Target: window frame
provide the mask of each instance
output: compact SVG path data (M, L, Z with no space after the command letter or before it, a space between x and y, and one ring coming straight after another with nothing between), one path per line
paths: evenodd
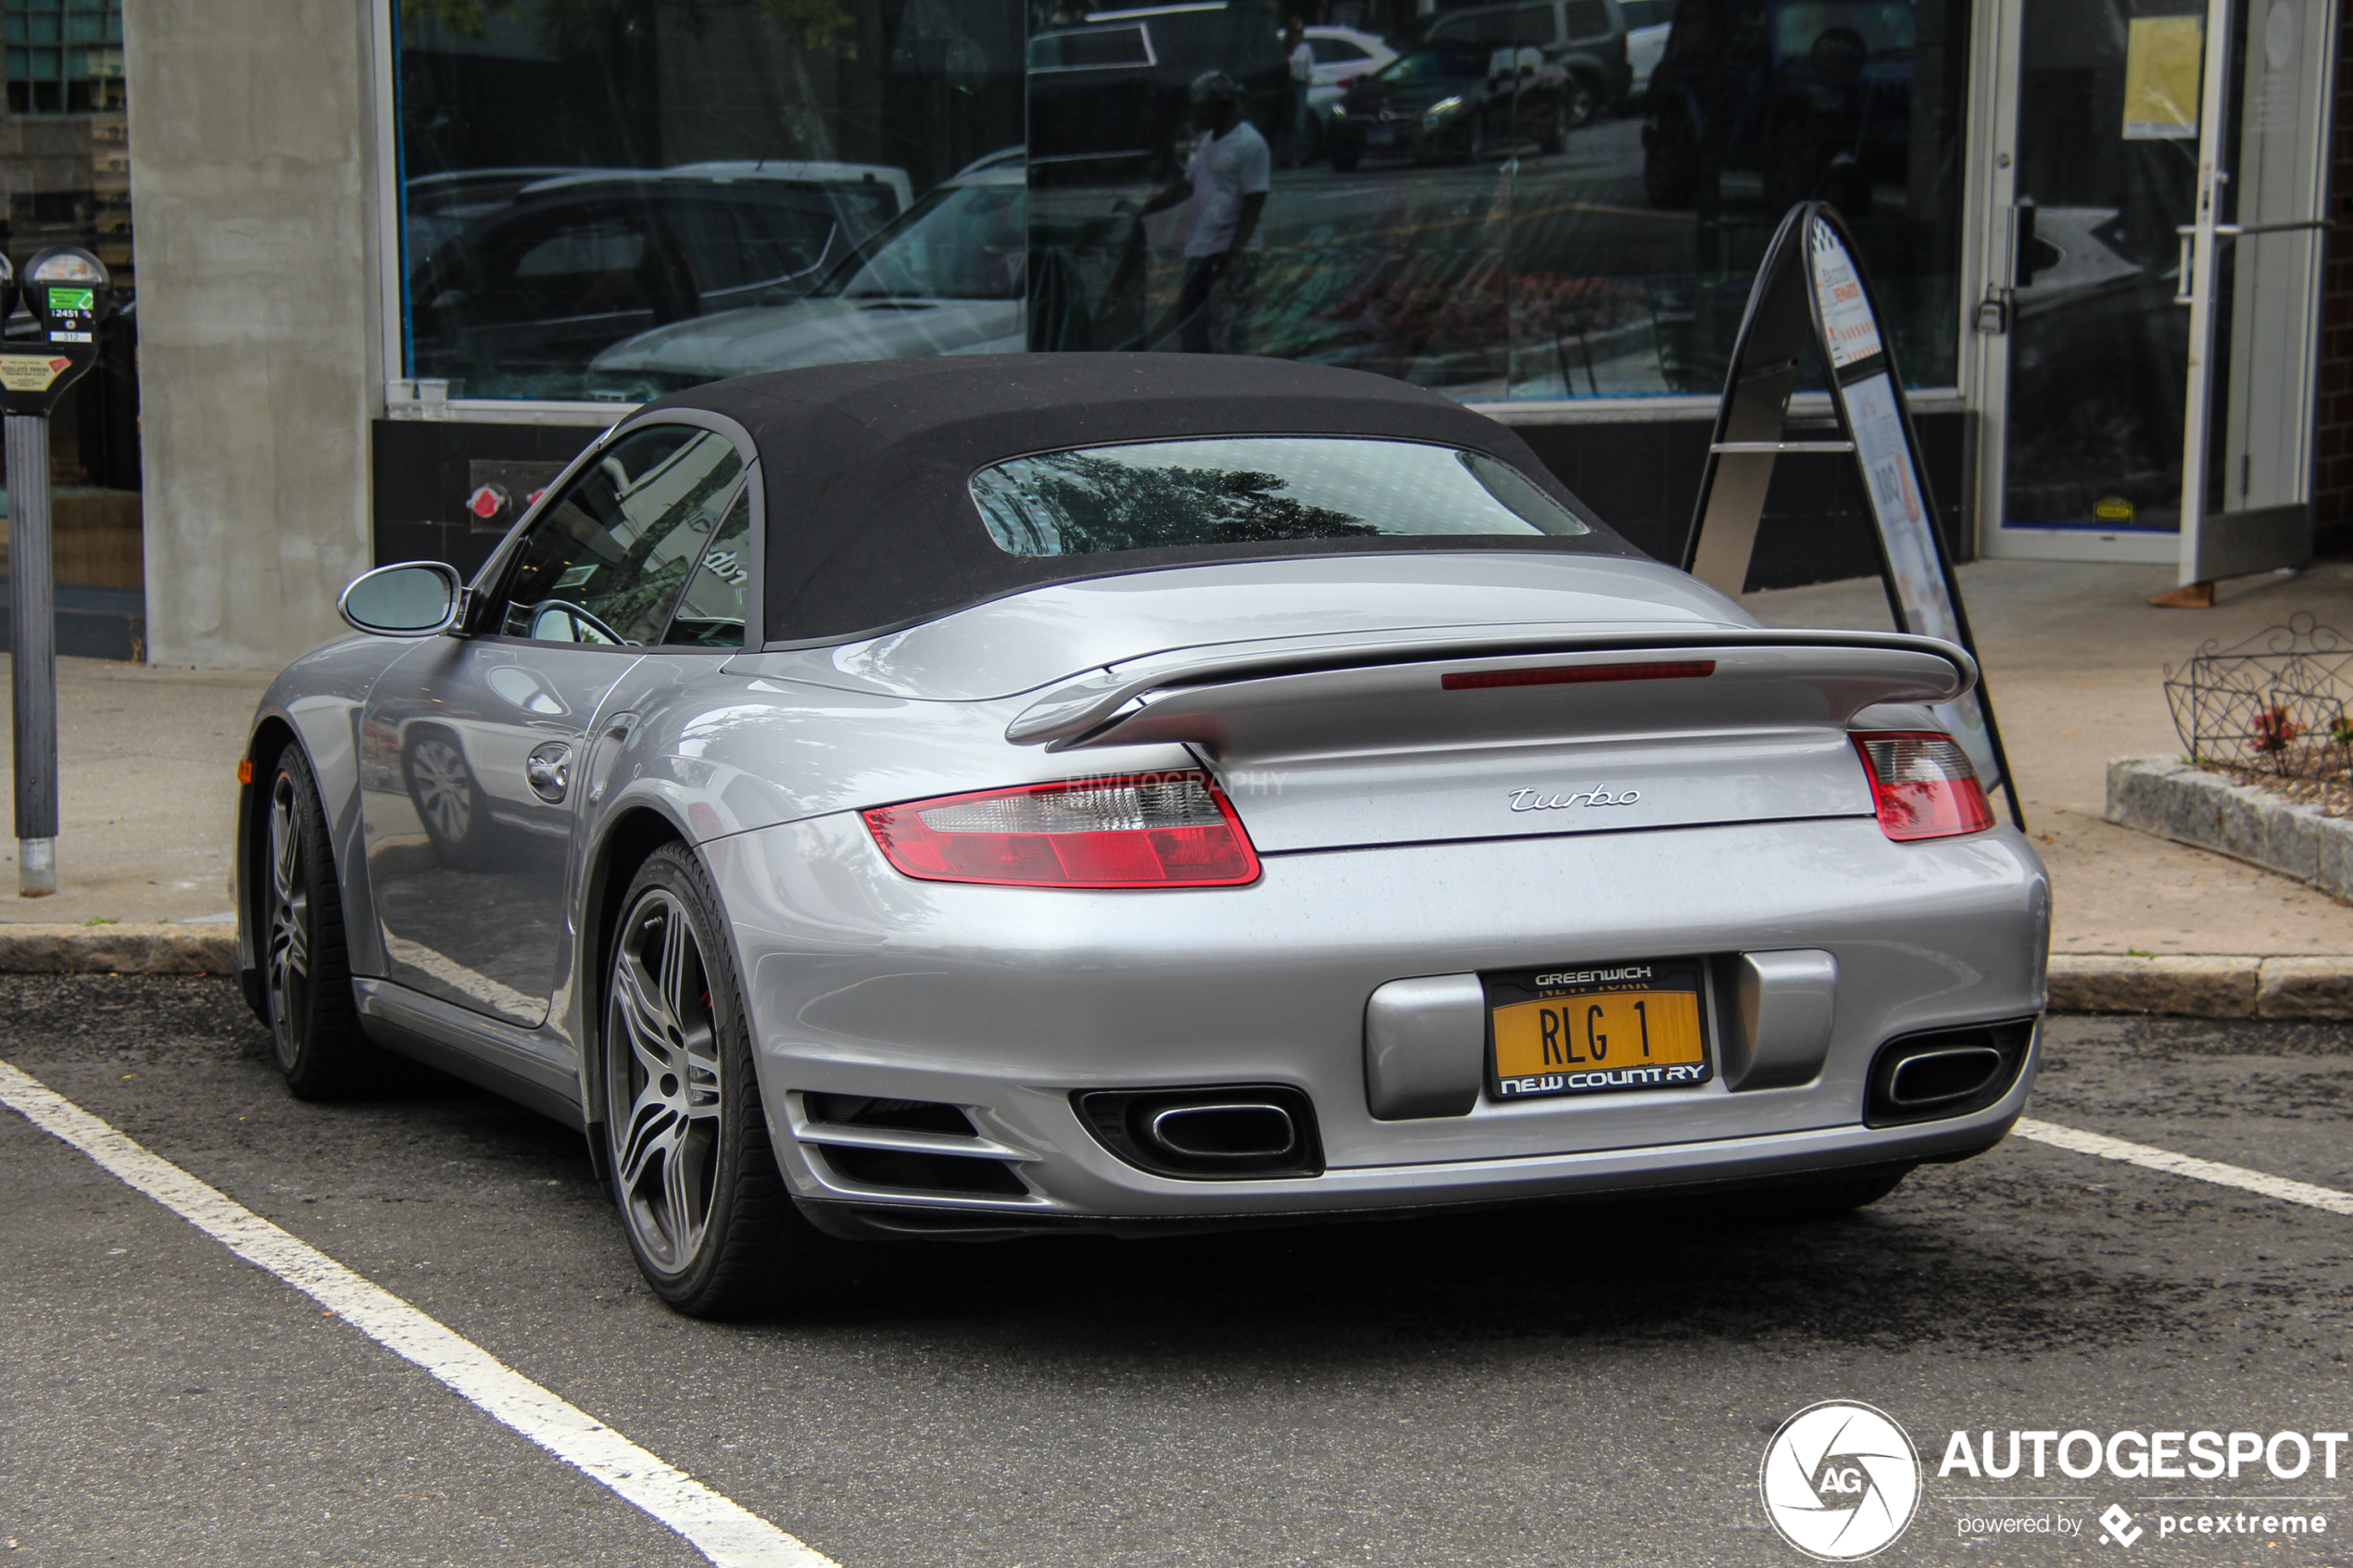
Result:
M749 546L750 579L745 595L745 638L740 647L710 647L653 642L641 646L565 643L562 647L599 649L630 656L681 655L724 658L760 649L764 633L764 593L767 520L756 444L743 425L724 416L696 408L673 408L631 416L609 427L567 465L515 522L466 588L466 603L456 631L468 639L522 647L550 646L499 630L491 618L518 563L522 541L546 508L621 440L655 426L676 425L719 434L733 445L743 467L724 506L732 506L737 494L748 495L751 516ZM665 638L677 610L673 600L661 630ZM701 569L699 551L686 581Z

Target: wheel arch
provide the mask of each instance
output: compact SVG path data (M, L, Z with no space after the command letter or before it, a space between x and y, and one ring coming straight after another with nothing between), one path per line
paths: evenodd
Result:
M583 883L576 997L583 1118L592 1158L601 1177L610 1174L604 1170L602 1017L604 979L613 936L630 882L647 859L667 843L693 844L692 836L659 807L639 800L627 806L604 825L589 853Z
M268 781L285 747L301 744L294 725L281 714L265 714L255 725L243 758L234 828L232 892L236 918L236 965L240 987L250 1010L267 1025L269 1018L258 935L260 926L258 900L266 877Z

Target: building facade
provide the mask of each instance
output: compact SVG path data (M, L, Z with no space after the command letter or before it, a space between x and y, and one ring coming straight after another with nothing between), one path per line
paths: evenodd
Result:
M1954 553L2175 563L2210 574L2297 560L2347 505L2347 326L2321 332L2347 282L2323 267L2337 19L2328 0L1326 0L1308 17L1316 80L1295 89L1282 38L1290 7L1255 0L1093 10L1073 0L232 0L198 13L163 0L127 0L132 182L142 243L148 638L158 661L264 665L331 633L335 591L371 563L428 556L474 565L567 458L639 401L723 376L853 358L1098 349L1269 353L1405 378L1505 419L1603 515L1655 555L1680 557L1727 363L1758 257L1792 201L1833 201L1854 232L1881 298ZM1185 290L1189 257L1218 232L1196 199L1152 210L1195 145L1189 84L1221 70L1273 166L1252 246L1198 311ZM1806 582L1875 568L1861 490L1843 458L1785 458L1768 502L1756 582Z

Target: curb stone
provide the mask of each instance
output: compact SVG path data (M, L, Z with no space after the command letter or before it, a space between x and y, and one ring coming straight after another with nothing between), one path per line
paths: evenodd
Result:
M2055 954L2049 959L2049 1008L2056 1012L2143 1013L2212 1019L2268 1019L2323 1022L2353 1020L2353 957L2158 956Z
M2313 807L2285 800L2263 789L2235 783L2223 775L2172 758L2120 758L2108 766L2105 818L2109 822L2235 858L2303 882L2340 900L2353 901L2353 819L2328 817Z
M236 934L234 925L125 924L96 926L0 923L0 973L92 973L223 975L236 972Z

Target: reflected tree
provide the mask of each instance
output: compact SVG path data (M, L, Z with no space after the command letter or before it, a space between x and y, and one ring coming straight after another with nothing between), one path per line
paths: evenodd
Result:
M1253 470L1148 467L1094 454L1063 452L1022 464L1019 480L1001 475L992 511L1010 516L1034 536L1029 546L1040 553L1088 553L1185 545L1262 542L1377 535L1379 530L1343 511L1312 505L1285 493L1289 482L1276 474Z

